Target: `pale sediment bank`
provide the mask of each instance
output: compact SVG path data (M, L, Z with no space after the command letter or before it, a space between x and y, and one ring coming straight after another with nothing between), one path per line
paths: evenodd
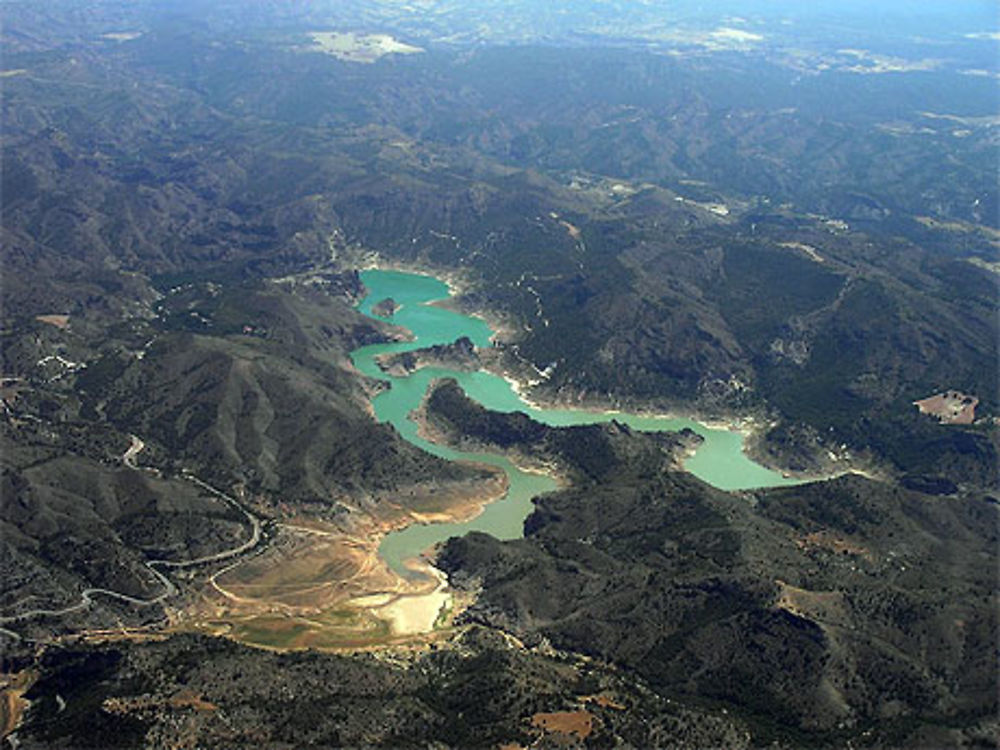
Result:
M452 603L453 598L448 588L446 575L426 561L418 560L410 563L409 567L417 573L434 581L434 589L425 593L402 594L381 605L373 607L369 610L374 616L387 622L393 634L397 636L418 635L432 631L440 618L442 611Z
M454 594L448 589L446 576L421 555L405 562L415 576L405 577L393 572L378 551L386 534L416 525L445 522L460 523L476 516L506 492L506 476L496 470L503 479L458 483L448 489L448 497L436 497L449 507L429 512L414 511L400 504L384 505L378 516L358 511L348 523L333 524L310 518L294 519L278 526L278 535L271 550L258 558L242 561L219 572L226 580L216 582L214 575L199 598L177 615L173 630L209 632L259 648L280 651L314 649L327 651L360 650L396 643L419 642L433 636L442 614L455 611Z
M541 400L528 394L528 390L539 383L520 379L508 372L494 372L508 382L521 401L530 408L539 411L555 410L570 411L614 418L618 416L656 420L689 420L709 430L725 430L739 433L745 437L749 437L763 429L758 419L751 416L734 416L730 418L706 417L692 411L679 410L667 412L643 409L642 407L629 411L592 401L584 404L572 401Z
M390 532L415 523L429 524L444 523L460 523L469 521L480 515L485 507L504 497L509 490L509 477L501 469L472 461L461 461L470 465L490 470L495 476L491 479L468 483L483 485L483 489L467 493L453 491L450 495L443 493L437 494L444 506L441 510L423 510L396 506L400 512L400 526L389 529Z
M530 394L532 388L541 382L517 377L509 371L490 367L489 371L507 381L516 395L528 408L541 412L552 410L570 411L611 418L622 417L656 420L688 420L708 430L721 430L740 434L742 441L742 452L747 458L765 468L778 473L787 478L807 482L829 480L852 474L878 481L886 479L885 473L863 462L861 466L849 463L846 467L830 471L797 471L777 462L761 448L763 435L777 424L774 420L755 415L734 415L730 417L708 417L696 411L681 408L669 411L646 410L640 406L630 411L608 405L603 405L596 399L589 399L586 403L570 400L542 399ZM844 459L834 459L829 462L833 464L841 463ZM693 450L687 457L694 455Z
M470 287L467 275L450 269L425 264L393 260L377 256L358 266L358 271L373 270L403 272L432 278L444 283L448 289L448 296L427 303L430 305L479 319L488 325L493 332L493 340L501 340L513 336L517 331L510 321L494 311L478 309L473 311L462 309L453 302L456 298L466 293Z

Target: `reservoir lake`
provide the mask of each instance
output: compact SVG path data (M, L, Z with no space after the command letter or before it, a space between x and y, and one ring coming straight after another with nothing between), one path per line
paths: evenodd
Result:
M448 344L465 335L478 347L490 347L493 332L483 320L429 304L451 296L447 284L431 276L399 271L367 270L360 274L368 293L358 306L361 312L373 318L372 305L391 297L400 307L388 321L412 331L414 340L364 346L352 352L352 360L360 373L390 382L391 388L377 395L371 403L378 421L391 423L404 439L434 455L453 461L472 461L501 468L509 478L509 489L505 497L486 506L481 514L468 522L456 523L416 524L387 535L380 546L380 554L392 569L402 575L413 576L403 563L435 544L472 531L482 531L502 540L522 537L524 520L533 509L532 497L556 489L557 483L546 475L523 471L504 457L496 454L463 452L425 440L417 434L417 425L407 416L418 407L431 382L439 378L454 378L471 398L491 410L503 412L521 411L545 425L562 426L590 424L614 420L639 431L678 431L688 427L705 439L694 455L685 460L684 469L723 491L794 484L800 482L752 462L743 451L743 434L734 430L710 428L692 419L566 409L541 409L524 402L506 379L483 371L468 373L439 368L422 368L406 377L393 377L383 372L374 361L377 355L402 352L439 344Z

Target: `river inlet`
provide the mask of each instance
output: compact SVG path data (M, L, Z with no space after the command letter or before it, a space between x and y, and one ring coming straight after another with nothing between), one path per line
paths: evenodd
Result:
M377 420L392 424L404 439L434 455L453 461L470 461L500 467L509 477L509 490L503 498L486 506L482 513L469 521L458 523L415 524L387 535L380 546L380 554L392 570L407 577L413 573L403 564L435 544L472 531L482 531L502 540L522 537L524 520L533 509L532 498L558 487L550 476L523 471L501 455L460 451L431 442L418 435L418 426L408 415L419 406L432 380L453 377L471 398L490 410L505 412L521 411L545 425L560 426L591 424L614 420L639 431L678 431L688 428L705 438L693 456L686 459L683 468L719 489L734 490L794 484L798 481L752 462L743 451L743 435L738 431L708 427L692 419L566 409L542 409L524 402L505 378L483 371L469 373L440 368L422 368L406 377L389 376L376 365L376 356L450 343L465 335L478 347L490 347L493 332L483 320L429 304L451 296L447 284L431 276L399 271L367 270L360 274L369 294L359 303L359 310L370 317L380 318L371 311L373 304L390 297L400 306L390 321L413 332L414 340L364 346L352 352L352 359L360 373L389 382L392 387L374 397L372 404Z

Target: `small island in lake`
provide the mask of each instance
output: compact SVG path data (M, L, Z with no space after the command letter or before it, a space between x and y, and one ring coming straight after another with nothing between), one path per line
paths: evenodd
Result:
M383 299L372 306L371 311L374 315L381 317L392 317L401 307L392 297L388 297Z

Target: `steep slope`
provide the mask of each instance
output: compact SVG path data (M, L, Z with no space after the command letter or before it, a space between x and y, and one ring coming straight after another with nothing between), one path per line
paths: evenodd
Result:
M648 464L649 452L619 450L616 470L538 500L523 540L502 543L480 533L449 541L439 560L455 584L480 593L464 618L505 630L532 644L542 638L557 648L584 653L639 675L664 696L717 700L751 724L755 737L835 745L873 732L882 742L908 744L937 724L958 732L995 712L995 669L982 655L996 637L997 627L990 561L996 560L996 506L978 495L945 501L854 476L802 486L727 496L661 462L658 470ZM639 444L650 439L636 434L627 438Z

